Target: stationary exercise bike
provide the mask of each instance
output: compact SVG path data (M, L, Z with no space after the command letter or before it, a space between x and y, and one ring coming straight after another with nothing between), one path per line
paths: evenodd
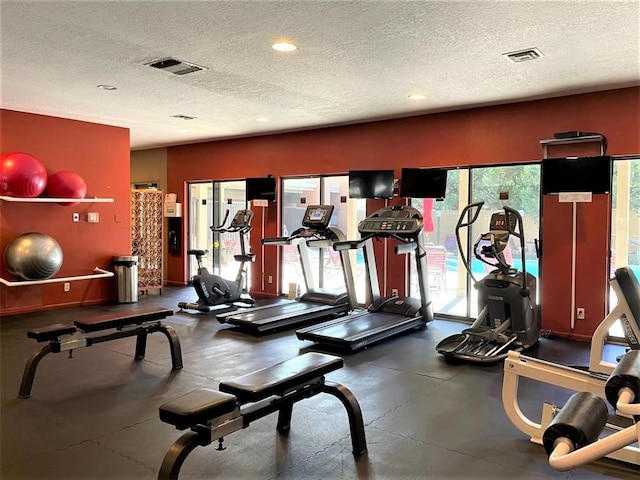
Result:
M536 344L540 334L540 308L536 301L537 279L526 271L525 245L522 216L517 211L505 206L503 211L493 213L490 222L490 231L479 236L473 247L474 256L482 262L492 267L492 271L479 281L475 279L469 259L465 256L460 235L461 228L469 228L477 219L484 202L480 202L466 206L459 218L456 228L456 236L459 250L462 261L478 292L478 317L471 326L460 333L443 339L436 347L437 351L448 358L483 363L493 363L504 359L510 350L522 351ZM518 238L521 256L522 272L512 267L505 257L505 250L511 237ZM467 220L467 215L471 211L471 220Z
M239 210L234 216L229 226L225 227L229 214L228 208L220 226L210 226L213 233L239 233L241 253L234 256L234 260L239 262L239 268L235 280L227 280L218 275L212 274L203 266L202 257L207 254L208 250L187 250L188 255L194 255L198 265L197 274L192 277L192 283L198 297L195 303L181 302L177 305L181 309L197 310L202 313L208 313L214 309L218 312L221 308L252 307L256 302L247 292L245 287L248 271L248 263L255 261L255 254L247 253L246 236L251 229L251 221L253 217L253 211L247 209Z

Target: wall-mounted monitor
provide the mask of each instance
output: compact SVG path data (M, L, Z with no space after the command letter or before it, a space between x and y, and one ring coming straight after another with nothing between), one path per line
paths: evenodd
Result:
M247 201L256 200L266 200L274 202L276 201L276 179L273 177L260 177L256 178L246 178L246 197Z
M610 156L593 156L595 157L561 158L543 159L541 176L542 182L541 188L544 195L574 192L590 192L594 194L603 194L610 193L612 188L612 161Z
M425 198L444 199L447 185L447 169L413 168L403 168L401 173L400 192L400 197L411 198Z
M393 195L394 181L394 170L353 170L348 172L349 182L349 198L391 198Z

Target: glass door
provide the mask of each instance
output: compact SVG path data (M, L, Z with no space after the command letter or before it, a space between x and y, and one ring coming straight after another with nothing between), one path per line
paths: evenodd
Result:
M238 211L246 208L246 199L245 180L238 181L226 181L214 182L213 213L214 223L217 227L224 222L225 228L229 226L234 216ZM213 232L212 238L214 261L214 271L225 279L234 280L238 272L239 264L233 257L241 253L241 239L239 233L223 233ZM248 236L245 240L245 247L249 249L249 239ZM246 285L250 285L250 279L247 279Z
M187 244L189 250L207 250L207 254L202 257L203 266L211 273L213 269L212 233L209 227L212 225L213 215L213 182L204 182L202 183L191 183L188 188L189 198ZM198 267L195 256L188 254L188 266L189 278L198 273Z
M615 269L624 266L630 266L638 278L640 278L640 159L614 159L613 165L611 245L610 276L614 275ZM611 329L609 333L611 337L623 339L624 335L619 320ZM614 291L610 288L609 295L609 311L616 305L617 301Z
M189 185L189 214L188 249L194 249L207 250L207 254L203 257L203 266L207 268L209 272L218 274L227 279L235 279L237 273L238 265L233 256L240 253L238 233L225 233L221 234L212 232L210 227L214 225L218 226L224 221L227 208L229 212L226 222L228 226L236 212L240 209L246 208L245 191L245 180L233 181L193 183ZM190 255L188 264L190 277L197 273L197 263L195 257Z

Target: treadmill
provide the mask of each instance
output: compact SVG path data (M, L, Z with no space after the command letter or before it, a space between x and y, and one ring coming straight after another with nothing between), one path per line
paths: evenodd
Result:
M343 232L338 228L328 226L334 209L334 205L311 205L306 208L301 227L287 237L266 238L262 240L262 245L296 245L301 263L303 276L307 291L301 296L293 300L253 308L249 311L226 312L215 316L219 322L237 326L252 333L263 333L320 321L346 314L356 307L356 298L350 259L347 250L339 252L341 266L345 283L345 291L333 291L315 287L309 253L309 247L330 248L337 242L344 242L346 238Z
M377 211L362 221L357 228L362 236L360 240L335 243L334 250L363 248L369 294L372 302L367 310L353 313L341 318L296 330L296 336L301 340L309 340L322 345L354 351L374 343L409 330L422 328L433 320L433 308L429 298L426 255L422 233L423 223L423 216L416 208L409 206L388 206ZM395 253L399 255L413 252L416 263L420 294L420 298L392 296L381 297L373 247L373 239L396 239Z

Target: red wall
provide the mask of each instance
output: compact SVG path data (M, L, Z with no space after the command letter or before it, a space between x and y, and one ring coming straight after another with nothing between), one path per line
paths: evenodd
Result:
M575 202L576 220L575 239L573 229L574 203L560 203L558 196L544 196L541 215L541 229L542 247L541 268L542 328L557 335L579 339L590 339L595 329L607 313L608 284L610 264L611 195L593 195L591 202ZM548 158L572 156L593 156L601 154L600 142L548 146ZM585 308L585 320L577 319L575 309L573 313L574 321L572 326L572 285L575 302L574 308ZM575 241L575 266L574 279L572 282L572 258Z
M536 161L543 158L539 140L552 138L555 132L577 130L601 133L607 137L609 155L640 154L640 88L635 87L594 93L376 122L282 134L187 145L168 148L167 155L168 192L178 192L186 208L186 182L194 180L225 180L272 174L277 177L298 175L346 173L350 169L394 168L398 176L402 167L446 166L462 166ZM261 265L264 260L265 276L272 275L277 279L278 257L267 253L264 259L260 258L259 236L252 236L252 251L259 253L252 271L258 282L262 275ZM168 258L168 282L178 284L186 284L186 260L183 256ZM264 236L274 236L278 234L275 208L270 206ZM585 285L584 295L596 297L601 305L597 311L604 311L601 285ZM405 270L390 263L388 274L390 287L394 287ZM609 223L603 222L593 226L596 230L609 231ZM583 324L586 333L593 328L593 324L586 320ZM266 293L275 294L276 280ZM589 262L584 256L580 262Z
M40 160L50 173L62 170L75 171L87 182L87 197L106 197L114 199L114 203L83 203L73 206L61 206L56 203L18 203L0 202L0 253L18 235L33 231L45 233L55 238L61 246L64 256L63 265L55 277L87 275L97 266L112 271L111 259L115 255L130 254L130 150L128 129L0 109L0 154L15 151L27 152ZM71 281L69 292L63 292L63 283L18 287L0 286L0 314L5 315L71 305L102 303L115 299L115 278ZM87 212L99 212L100 223L90 225L86 220ZM0 273L4 279L15 280L7 271L2 261ZM71 222L74 211L80 213L80 223Z
M606 314L607 289L609 274L609 265L610 235L607 227L610 223L611 201L610 195L593 195L592 202L586 203L576 203L576 226L575 249L576 262L575 281L575 308L581 307L585 309L585 320L575 320L573 331L571 327L572 251L573 237L573 203L560 203L557 196L547 196L543 197L542 222L542 264L541 268L542 282L541 288L543 329L561 336L572 336L578 339L588 339Z

